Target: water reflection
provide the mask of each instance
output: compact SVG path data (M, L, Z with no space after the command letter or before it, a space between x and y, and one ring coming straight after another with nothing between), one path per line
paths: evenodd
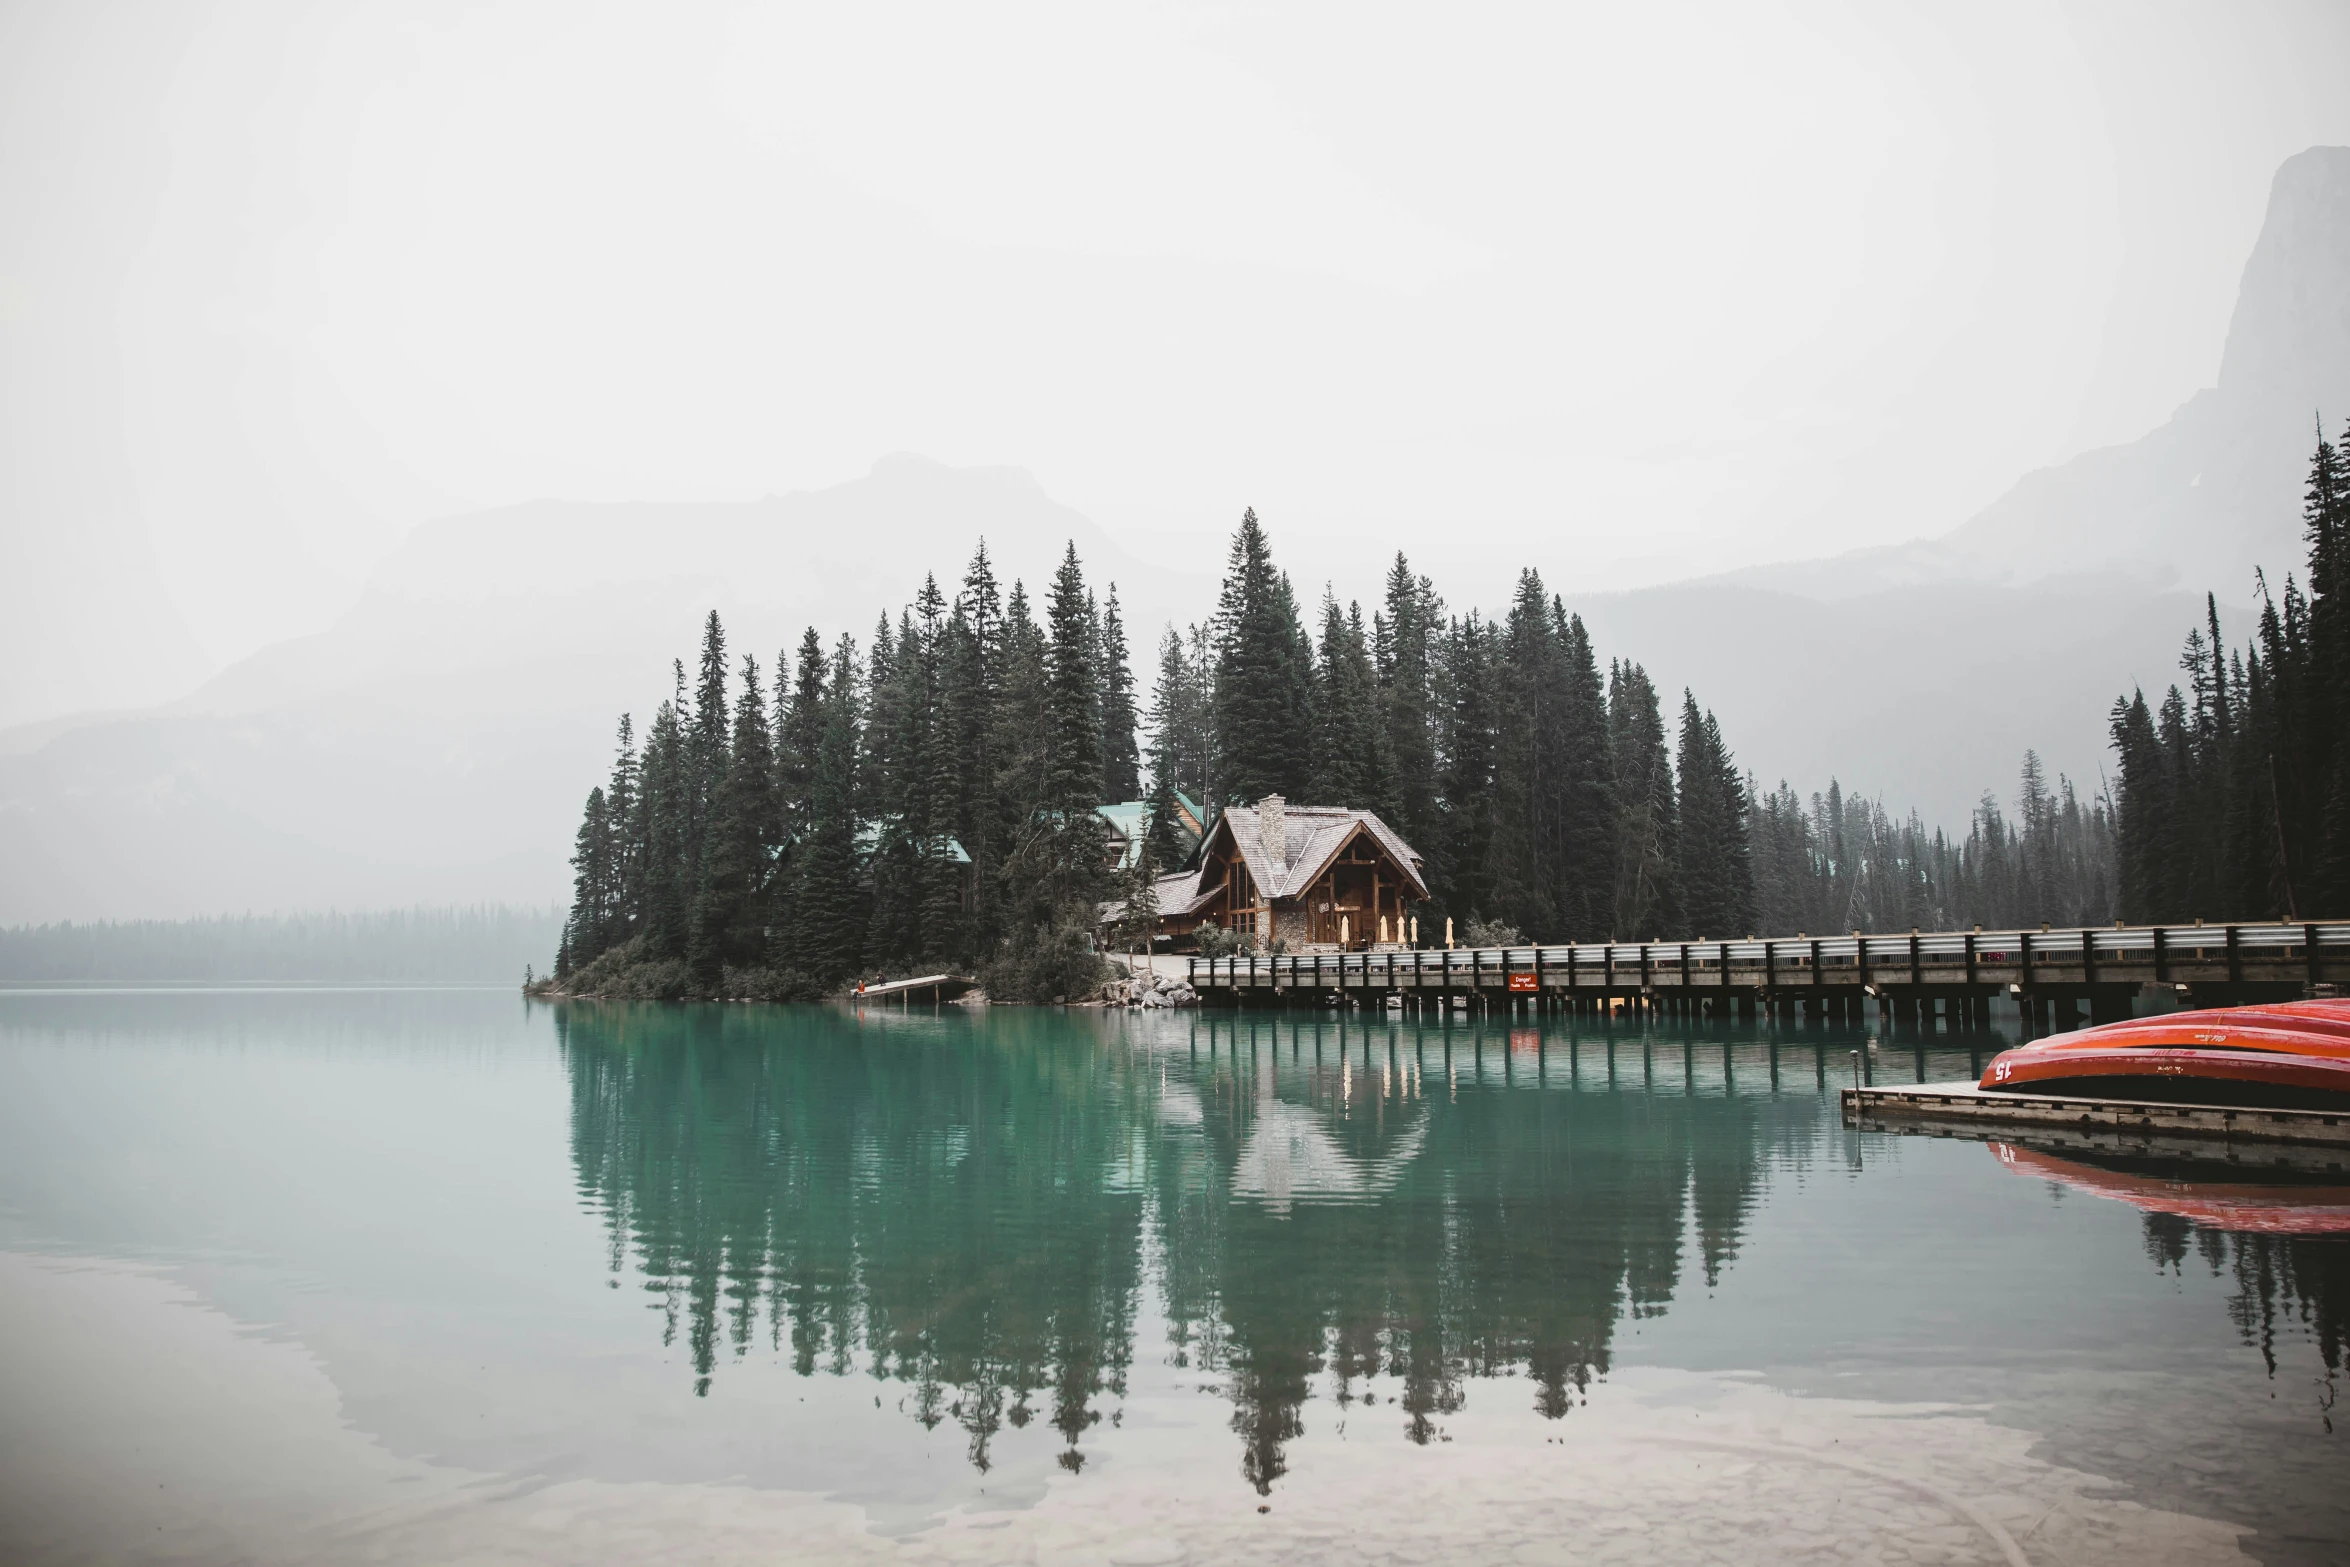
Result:
M608 1217L614 1286L635 1266L704 1393L725 1360L765 1342L804 1375L861 1373L906 1385L905 1410L927 1425L958 1422L982 1471L996 1431L1044 1417L1063 1435L1062 1465L1081 1467L1089 1428L1117 1417L1144 1312L1161 1321L1169 1361L1230 1402L1243 1475L1262 1492L1280 1475L1318 1377L1343 1415L1384 1376L1412 1441L1439 1442L1470 1378L1523 1374L1537 1413L1562 1418L1606 1369L1620 1318L1661 1313L1680 1287L1685 1250L1710 1289L1733 1260L1767 1163L1802 1163L1816 1146L1819 1101L1740 1092L1730 1046L1641 1036L1426 1031L1305 1019L1183 1018L1148 1033L1113 1019L1082 1029L1057 1016L867 1020L832 1012L567 1006L557 1017L573 1095L573 1150L582 1194Z
M2301 1175L2288 1169L2251 1171L2199 1161L2083 1155L2068 1156L1996 1141L1990 1149L2006 1169L2094 1196L2124 1203L2143 1211L2145 1251L2163 1273L2182 1274L2192 1256L2214 1279L2231 1278L2234 1288L2226 1307L2242 1343L2258 1350L2271 1380L2276 1377L2279 1328L2294 1323L2314 1337L2324 1373L2318 1408L2328 1435L2350 1327L2350 1247L2338 1238L2350 1234L2350 1188L2339 1169Z

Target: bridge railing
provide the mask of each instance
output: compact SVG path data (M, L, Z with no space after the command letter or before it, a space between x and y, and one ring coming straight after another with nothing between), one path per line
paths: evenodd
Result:
M1535 946L1309 953L1189 959L1188 977L1194 988L1377 988L1630 991L1709 987L1768 989L1846 986L2008 986L2251 982L2350 983L2350 921L2306 921L1775 938L1716 941L1575 943Z

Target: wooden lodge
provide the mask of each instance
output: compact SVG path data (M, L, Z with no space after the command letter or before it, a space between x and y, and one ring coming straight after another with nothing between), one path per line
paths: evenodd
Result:
M1251 806L1234 806L1217 817L1183 871L1156 880L1157 938L1175 946L1192 946L1202 926L1219 926L1269 947L1277 941L1288 951L1386 950L1409 945L1413 906L1429 898L1421 857L1373 812L1353 808L1293 806L1274 794ZM1123 905L1104 910L1106 920L1123 917Z

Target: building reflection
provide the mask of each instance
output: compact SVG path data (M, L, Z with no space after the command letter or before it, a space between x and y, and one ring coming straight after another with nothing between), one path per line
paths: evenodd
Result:
M1807 1159L1816 1144L1817 1100L1740 1090L1725 1045L1636 1035L1492 1033L1278 1017L1188 1017L1144 1044L1116 1018L999 1011L987 1018L865 1017L834 1011L570 1004L559 1010L580 1192L607 1218L614 1285L652 1290L667 1342L684 1344L698 1394L734 1359L765 1345L803 1374L866 1374L903 1385L904 1409L927 1425L957 1423L980 1470L1000 1429L1046 1419L1060 1434L1063 1466L1082 1467L1089 1429L1118 1411L1144 1318L1171 1364L1230 1402L1243 1476L1261 1491L1279 1478L1317 1390L1347 1419L1392 1405L1412 1441L1437 1442L1471 1379L1522 1375L1541 1416L1564 1418L1607 1369L1621 1318L1659 1313L1692 1281L1710 1288L1732 1263L1767 1166Z

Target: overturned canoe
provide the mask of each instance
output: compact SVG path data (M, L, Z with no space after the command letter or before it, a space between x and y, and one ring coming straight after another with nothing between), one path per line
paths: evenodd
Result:
M1990 1062L1978 1084L1983 1091L2088 1094L2120 1099L2298 1108L2350 1108L2350 999L2324 1000L2182 1012L2109 1024L2051 1037L2001 1054Z

